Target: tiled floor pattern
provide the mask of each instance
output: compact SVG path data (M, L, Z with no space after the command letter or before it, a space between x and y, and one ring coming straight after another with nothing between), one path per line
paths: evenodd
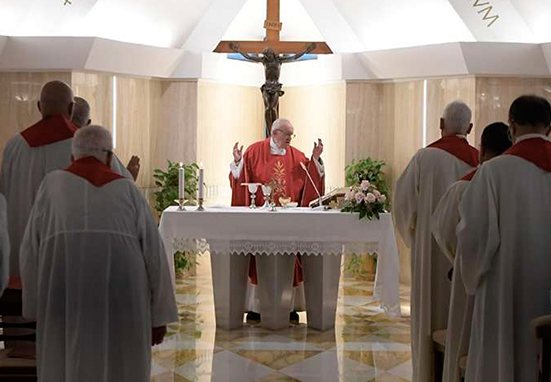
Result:
M336 326L334 330L322 332L306 328L306 313L300 313L301 323L282 331L270 331L258 326L245 325L241 330L228 331L216 329L215 324L211 277L201 275L177 281L177 300L179 307L180 322L171 325L165 342L153 349L152 382L216 381L233 382L257 381L262 382L287 381L319 382L323 381L402 382L411 381L411 366L409 317L389 319L372 299L372 282L345 278L341 280ZM403 314L409 315L409 289L403 288L401 292Z

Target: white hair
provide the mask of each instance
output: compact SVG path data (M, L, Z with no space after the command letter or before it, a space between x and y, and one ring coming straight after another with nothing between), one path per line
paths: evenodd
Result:
M471 120L472 114L471 110L464 102L460 101L453 101L446 106L443 113L443 119L445 124L445 128L451 132L458 134L466 135L468 132Z
M291 122L287 119L283 118L279 118L274 121L271 127L271 131L272 135L276 130L282 130L283 126L287 125L288 126L292 126Z
M79 129L75 134L72 143L72 153L75 160L85 157L91 156L103 162L106 160L108 153L112 151L113 147L111 133L103 127L98 125L90 125Z

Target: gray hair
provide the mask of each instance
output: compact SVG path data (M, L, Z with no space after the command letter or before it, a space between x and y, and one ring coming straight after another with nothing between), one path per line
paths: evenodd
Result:
M90 117L90 105L85 99L81 97L75 96L74 99L75 104L73 109L72 122L79 128L85 126L89 123Z
M283 126L287 125L292 127L292 126L291 122L287 119L283 118L279 118L274 121L271 127L271 131L272 135L276 130L282 130Z
M460 101L453 101L446 106L443 113L443 119L445 123L445 128L451 132L458 134L466 135L468 132L471 120L472 114L471 110L464 102Z
M103 127L98 125L90 125L79 129L75 134L72 143L72 153L75 160L85 157L91 156L103 162L106 160L108 153L112 151L113 147L111 133Z

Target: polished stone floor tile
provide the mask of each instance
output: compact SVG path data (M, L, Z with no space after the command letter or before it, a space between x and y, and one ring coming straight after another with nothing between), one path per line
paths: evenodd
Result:
M377 372L375 369L365 364L344 357L336 351L327 351L279 371L304 382L327 381L366 381L376 376Z
M409 380L401 378L402 377L395 376L391 374L385 373L381 373L383 374L379 374L376 378L369 380L369 382L408 382Z
M284 374L282 374L278 372L275 372L263 378L257 380L254 382L302 382L299 380Z
M392 352L378 351L348 351L344 350L343 355L347 358L369 365L378 370L388 370L405 362L411 358L411 355L409 351L402 352L396 351Z
M230 331L217 329L215 324L214 309L210 268L205 268L195 276L176 280L176 297L179 313L179 322L168 325L167 336L162 344L152 348L152 382L186 382L191 381L254 382L297 382L342 382L411 382L411 366L409 312L409 288L401 286L400 291L403 317L393 318L387 316L373 296L373 282L361 279L345 278L341 280L336 318L335 329L322 332L308 328L306 324L307 316L305 312L300 313L300 323L278 331L268 330L259 325L244 324L243 328Z
M235 352L243 357L269 367L275 370L280 370L302 362L323 352L320 351L299 351L277 350L238 350L233 352Z
M223 351L215 354L210 361L211 364L192 362L183 365L175 370L176 373L191 380L219 382L231 382L235 381L252 382L265 377L274 372L274 370L263 365L242 357L237 354L227 351Z
M411 360L408 361L403 363L387 371L388 373L393 375L398 376L411 381L412 377L412 365Z

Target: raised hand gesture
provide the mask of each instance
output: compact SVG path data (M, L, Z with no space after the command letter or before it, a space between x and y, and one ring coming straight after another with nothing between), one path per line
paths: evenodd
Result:
M233 154L234 162L237 164L241 161L242 157L243 150L243 146L242 144L240 148L239 146L239 142L236 142L233 147Z
M140 158L137 156L133 155L129 161L127 166L127 170L129 171L132 176L134 180L136 180L138 176L140 168Z
M314 142L314 146L312 154L313 159L318 160L319 160L320 157L323 151L323 147L324 147L321 139L318 138L317 144L316 142Z

